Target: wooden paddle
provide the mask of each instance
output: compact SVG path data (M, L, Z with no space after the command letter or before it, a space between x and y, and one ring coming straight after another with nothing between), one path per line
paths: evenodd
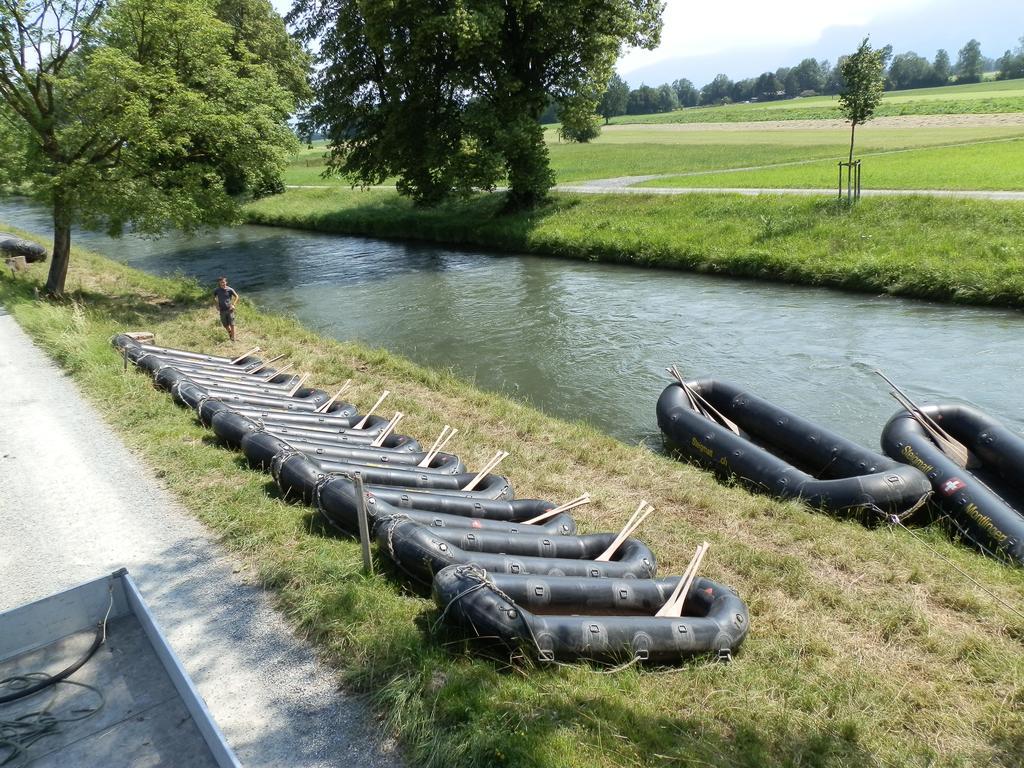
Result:
M244 372L250 375L257 373L267 367L272 363L285 357L285 354L280 354L250 369L246 369Z
M246 357L250 355L260 351L260 347L258 346L251 349L240 356L230 361L233 366L237 364Z
M894 391L890 393L901 405L921 425L944 454L962 468L967 468L969 463L976 467L977 462L973 461L967 448L948 433L941 426L910 399L895 383L879 370L875 370L876 374L892 387Z
M596 561L609 562L619 548L654 510L653 506L649 505L644 499L611 544L602 554L595 558Z
M376 439L371 442L371 447L378 447L382 446L387 437L392 433L404 416L403 412L396 412L394 417L392 419L381 432Z
M351 379L347 379L340 389L336 392L332 398L323 405L314 410L315 413L326 413L329 409L341 395L345 393L351 386Z
M556 515L582 505L589 503L591 500L588 493L586 493L562 505L553 508L531 519L524 521L524 524L531 525L535 525Z
M667 369L672 376L676 379L683 389L695 411L712 421L716 421L737 435L740 435L739 427L716 409L702 396L685 382L675 365Z
M269 383L273 379L287 371L294 366L290 363L275 371L275 373L266 377L259 380L263 383Z
M307 372L300 375L298 380L287 394L288 397L293 397L306 381L310 378L311 374Z
M363 429L369 418L390 394L389 390L384 390L381 396L371 409L366 413L358 423L354 425L353 429Z
M428 467L433 460L444 447L458 432L458 430L450 427L449 425L445 424L440 434L426 454L423 460L416 466L421 467Z
M688 594L704 556L710 547L709 543L705 541L697 549L689 564L681 576L675 588L668 599L655 615L657 617L680 617Z
M484 465L484 467L472 478L468 484L461 489L463 491L471 491L475 489L477 485L507 457L511 454L507 452L503 451L498 451L492 459Z

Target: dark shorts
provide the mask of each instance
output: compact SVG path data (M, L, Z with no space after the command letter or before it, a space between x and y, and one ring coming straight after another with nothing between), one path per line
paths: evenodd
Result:
M220 310L220 319L223 326L226 327L231 326L235 324L235 311L232 309Z

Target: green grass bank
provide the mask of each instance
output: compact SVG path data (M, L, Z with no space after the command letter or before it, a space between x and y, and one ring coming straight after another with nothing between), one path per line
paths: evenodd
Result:
M1024 307L1024 203L923 198L866 198L851 209L830 199L785 196L691 195L558 195L543 209L514 216L499 215L500 195L489 195L432 209L418 209L391 190L331 189L298 189L250 204L244 211L248 222L345 234L416 239L497 250L678 269L955 302Z
M126 441L190 510L249 565L283 611L352 687L369 693L385 727L397 735L413 763L429 766L498 766L587 768L621 766L1018 766L1024 747L1024 621L1001 608L954 569L961 569L1012 605L1024 604L1024 574L975 555L932 528L910 533L835 519L721 485L694 468L612 440L583 425L558 421L502 396L480 392L443 371L424 369L388 353L322 338L286 317L261 312L244 301L239 311L240 341L233 347L224 341L205 290L188 281L152 277L76 249L69 277L70 302L44 303L35 298L46 266L34 265L25 275L0 277L0 304L62 365ZM587 489L596 500L576 516L587 531L617 529L643 497L659 510L640 532L658 556L661 574L680 573L701 538L713 544L704 572L734 586L749 604L753 627L746 643L730 666L698 658L678 668L606 670L583 664L543 667L466 647L460 637L435 626L439 611L387 568L362 576L357 543L332 535L310 509L278 499L269 476L251 470L141 373L123 371L108 338L125 328L154 330L160 343L224 354L255 346L289 356L323 388L351 377L358 384L351 399L365 409L385 387L393 391L392 405L407 414L402 431L427 439L448 422L461 430L455 450L475 467L501 447L514 451L503 467L521 495L566 500Z

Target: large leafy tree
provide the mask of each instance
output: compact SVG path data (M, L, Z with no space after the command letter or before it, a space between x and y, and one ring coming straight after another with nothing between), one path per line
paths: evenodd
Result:
M980 43L975 39L970 39L958 53L958 59L955 70L958 82L968 83L973 82L979 82L984 70L984 63Z
M286 121L308 89L304 79L305 54L287 36L282 22L265 0L71 0L0 0L0 98L19 151L14 159L31 194L52 208L54 228L53 252L46 290L51 296L64 293L73 223L117 234L129 225L141 233L228 222L237 218L236 196L279 186L280 171L297 142Z
M598 112L607 124L611 117L626 114L630 91L628 84L617 74L612 74L605 91L599 103Z
M594 116L622 44L650 47L659 42L661 0L405 0L401 2L372 2L368 0L297 0L289 18L306 40L317 41L319 65L314 83L318 99L304 123L307 130L326 133L329 140L328 170L368 185L396 175L400 191L423 203L432 203L452 193L492 187L504 177L508 182L510 207L528 207L542 198L553 182L539 118L551 97L563 105L562 115Z
M884 85L883 74L886 56L886 49L873 50L866 37L854 53L841 61L839 66L844 84L839 99L841 112L851 124L851 139L849 153L849 163L853 162L855 130L858 125L870 120L882 98Z

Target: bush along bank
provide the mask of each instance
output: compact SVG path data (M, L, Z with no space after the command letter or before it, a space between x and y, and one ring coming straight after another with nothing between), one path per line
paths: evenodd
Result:
M189 508L249 563L296 626L337 666L347 682L372 696L386 726L398 735L414 762L430 765L608 766L630 764L790 765L796 762L835 765L1015 764L1021 750L1024 627L963 578L958 568L1013 605L1024 598L1020 574L949 543L941 531L902 532L864 527L726 487L694 468L609 439L584 425L557 421L507 398L476 390L446 373L419 367L385 352L323 339L290 320L242 304L239 310L240 343L226 344L205 290L185 281L153 278L77 250L69 282L75 302L47 304L33 297L44 273L37 264L17 278L0 278L0 301L42 347L63 364L101 411ZM269 355L284 353L319 383L355 381L346 399L369 408L383 389L392 390L391 407L406 413L403 430L435 436L446 422L459 427L458 452L470 466L481 466L499 447L513 451L503 465L523 497L570 499L587 490L595 502L573 512L582 532L618 529L642 497L660 511L646 521L640 534L655 546L663 573L680 573L703 538L713 545L701 573L734 586L750 605L751 631L732 665L695 660L675 669L647 670L634 666L610 676L592 665L536 666L506 655L488 659L467 653L464 636L446 630L433 603L388 569L363 576L358 543L338 535L307 506L283 500L263 473L247 468L236 454L208 440L208 431L141 376L125 373L108 340L122 328L152 329L160 343L233 357L258 344Z
M729 194L655 195L554 195L551 202L539 210L510 215L500 214L501 195L485 195L431 209L418 209L391 190L297 189L248 204L244 212L248 222L352 235L423 240L509 252L518 252L676 269L969 304L1024 307L1024 203L915 197L866 198L851 207L831 199L794 196L742 196Z

